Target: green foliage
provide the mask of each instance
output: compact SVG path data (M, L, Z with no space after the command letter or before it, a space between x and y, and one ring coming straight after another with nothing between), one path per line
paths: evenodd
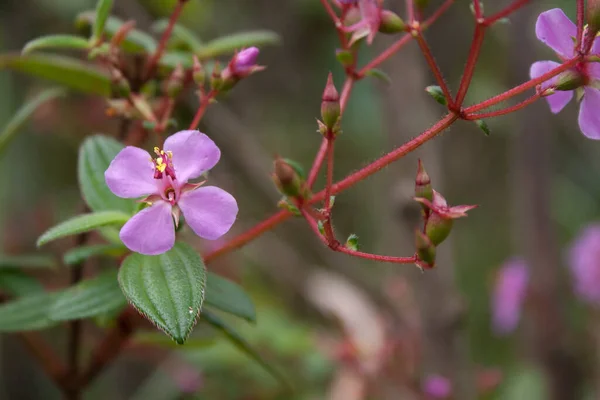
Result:
M134 336L133 341L138 344L142 344L155 345L161 347L181 350L182 348L175 342L162 334L154 332L139 332ZM206 336L201 337L189 337L185 343L185 350L195 350L207 348L215 344L215 336Z
M93 26L92 38L94 41L98 40L102 37L109 14L112 8L113 4L113 0L98 0L96 7L95 18Z
M81 146L79 151L78 168L78 178L81 191L84 199L91 210L95 211L118 210L130 214L135 213L137 205L134 201L119 198L112 193L106 184L104 174L110 163L123 147L123 145L114 139L103 135L94 135L86 139Z
M6 268L4 269L0 269L0 289L5 293L11 296L20 297L43 291L43 287L39 281L33 277L16 268Z
M425 91L430 95L440 104L445 106L447 105L447 101L442 90L440 86L434 85L432 85L425 88Z
M176 243L174 247L166 253L156 256L148 256L136 253L128 256L123 262L119 271L119 282L124 293L130 303L142 314L179 344L183 344L189 335L201 310L205 295L206 281L206 270L202 259L191 246L181 243Z
M489 136L491 132L490 131L489 127L485 121L483 120L474 120L475 124L483 131L486 136Z
M130 216L121 212L113 211L105 211L101 212L80 215L67 220L51 228L39 237L37 241L37 246L41 246L51 241L68 236L91 231L103 226L116 225L122 225L128 220Z
M32 99L23 104L21 107L0 133L0 157L5 150L7 147L20 131L25 123L38 108L47 102L64 95L64 90L55 88L44 90ZM2 58L0 55L0 64Z
M29 296L20 298L11 302L0 305L0 332L8 332L25 331L45 329L58 324L49 318L49 310L52 305L55 294L43 292Z
M247 320L252 322L256 322L256 313L254 305L249 297L239 285L215 274L208 272L205 304Z
M52 255L34 254L8 255L0 255L0 269L9 268L41 268L45 269L50 268L56 268L57 264L55 259Z
M76 265L90 258L98 256L120 256L125 254L128 250L121 244L102 244L98 245L91 245L76 247L66 252L63 257L63 262L67 265Z
M365 75L368 76L375 78L381 81L386 84L391 84L391 79L389 75L383 71L379 69L372 68L367 71L366 71Z
M89 48L89 42L85 39L78 36L62 34L58 34L54 35L49 35L40 37L32 40L27 43L22 50L22 54L26 54L36 50L51 49L83 50Z
M56 321L63 321L80 319L93 317L115 312L126 306L127 302L120 289L116 278L117 272L112 270L108 272L91 279L83 281L67 289L56 294L53 305L49 310L49 319Z
M39 53L26 55L14 54L5 54L0 56L0 68L8 68L48 80L80 92L108 97L111 91L110 86L110 79L104 72L98 69L94 65L84 63L74 58Z
M264 30L258 30L256 31L251 31L235 33L215 39L203 45L199 50L195 51L196 55L201 59L214 58L226 54L232 53L245 47L255 46L274 45L280 43L280 38L275 32Z
M172 35L170 41L175 43L178 48L180 44L187 51L197 52L201 50L203 45L202 41L198 38L196 34L186 27L180 24L175 24L173 28ZM169 19L162 19L155 23L152 28L156 32L162 34L166 29L169 24Z

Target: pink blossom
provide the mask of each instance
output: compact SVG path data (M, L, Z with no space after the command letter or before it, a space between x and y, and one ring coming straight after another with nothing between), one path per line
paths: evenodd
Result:
M578 91L583 94L579 114L579 125L583 134L590 139L600 139L600 95L600 90L596 87L600 80L600 64L593 62L584 62L567 72L571 77ZM575 45L577 33L577 27L564 13L561 9L556 8L542 13L538 17L536 25L536 35L539 40L555 51L559 59L566 60L575 57L578 50ZM564 90L559 90L546 97L552 113L558 113L568 104L573 97L573 91L568 87ZM531 78L538 78L561 64L553 61L539 61L532 64L530 71ZM542 89L555 88L560 82L561 74L542 84ZM597 37L593 43L590 54L598 55L600 51L600 41Z
M520 318L521 312L526 296L529 277L528 268L524 260L517 258L513 258L505 262L498 272L492 299L492 319L494 331L500 335L505 335L514 331L518 324Z
M364 37L368 38L366 43L371 44L375 36L378 31L382 21L382 0L358 0L354 1L342 1L343 4L348 5L353 5L357 4L361 18L359 22L350 26L344 28L345 31L353 33L350 43L354 43Z
M115 195L124 198L142 198L150 206L135 214L120 230L120 238L129 249L142 254L151 255L161 254L172 248L175 242L175 226L178 222L180 211L184 215L186 222L198 236L211 240L217 239L227 232L234 223L238 210L236 200L227 192L217 187L188 183L216 165L220 157L220 150L209 137L198 131L187 130L178 132L166 139L163 150L155 148L156 157L152 158L149 153L140 148L129 146L120 151L105 172L106 184Z
M600 305L600 224L596 224L587 227L578 235L570 249L569 256L569 262L573 277L575 287L575 291L580 298L589 303L596 305Z
M423 392L430 398L435 399L445 399L450 397L452 393L452 386L450 380L440 375L429 375L424 381L422 387Z

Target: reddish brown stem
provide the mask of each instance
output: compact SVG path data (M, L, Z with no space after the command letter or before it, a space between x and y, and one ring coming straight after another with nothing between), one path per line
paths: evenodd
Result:
M427 43L422 35L420 31L415 31L415 38L435 78L443 93L447 103L450 109L454 109L453 108L454 101L451 95L445 80L438 65L437 64L429 47Z
M179 0L173 12L170 17L168 25L160 39L158 46L156 50L149 60L146 69L144 76L146 81L153 74L156 67L166 48L169 39L170 39L174 26L180 15L182 11L187 0Z
M478 20L475 30L474 35L465 68L454 104L458 107L462 106L465 97L468 91L474 72L480 52L484 37L485 32L485 28Z
M484 19L483 24L486 26L490 26L499 20L506 17L516 11L520 8L527 4L531 0L515 0L511 5L495 14L491 15L491 16Z
M460 117L452 113L447 115L430 128L417 137L413 139L365 167L333 185L330 193L334 195L350 187L384 168L391 163L397 160L416 149L439 134L453 123ZM278 225L293 215L289 211L282 210L257 225L246 232L234 238L222 247L206 255L204 259L207 263L233 250L241 247L262 234ZM310 205L325 199L325 191L323 190L313 196L306 204Z
M577 0L576 9L577 31L576 46L577 50L581 48L583 37L583 31L585 23L584 8L584 0Z
M189 130L196 130L208 106L211 102L213 98L217 95L217 91L211 90L210 92L202 97L200 105L190 125Z
M407 19L410 25L411 24L415 21L414 3L414 0L406 0L406 7Z
M580 61L581 57L578 56L570 60L566 61L561 65L537 78L528 81L520 85L505 92L480 103L471 106L464 109L463 112L467 114L473 113L484 109L504 101L513 97L542 83L568 69L572 67Z
M327 144L326 148L327 158L326 179L325 194L325 209L328 214L331 210L331 189L333 182L334 156L334 144L335 138L334 133L328 132Z
M537 92L536 94L517 104L513 106L504 109L486 113L479 113L466 114L463 118L466 120L477 120L487 118L495 117L505 115L519 110L535 102L541 97Z
M472 1L475 17L478 20L483 17L482 8L480 2L480 0L473 0L473 3Z

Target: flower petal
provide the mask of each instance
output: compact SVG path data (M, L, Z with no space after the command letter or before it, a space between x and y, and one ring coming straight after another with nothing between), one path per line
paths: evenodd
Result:
M579 118L579 125L582 132L588 138L596 140L600 140L600 90L589 87L584 87L585 93L580 107Z
M559 112L569 103L573 96L573 91L556 91L556 93L545 97L550 106L551 111L555 114ZM530 70L530 77L534 79L539 77L559 66L561 64L551 61L539 61L532 64ZM554 77L541 84L542 89L545 89L555 84L558 77Z
M187 182L190 179L196 178L206 171L212 168L220 160L220 150L210 138L201 132L193 130L184 130L176 133L166 139L164 146L164 151L171 151L173 155L173 163L177 179L181 183Z
M202 187L195 190L186 192L182 194L178 204L182 211L187 223L198 236L211 240L215 240L227 232L233 224L236 218L238 210L237 202L233 196L227 192L219 188L212 186Z
M175 231L171 214L171 205L165 202L161 201L154 205L143 210L132 217L123 227L120 232L120 237L124 244L132 251L147 255L154 255L161 254L171 249L175 242Z
M136 198L155 193L157 192L156 180L152 177L154 172L150 155L142 149L136 147L128 146L119 152L116 157L112 160L108 168L105 172L105 181L110 190L116 195L123 198Z
M561 9L555 8L542 13L539 16L536 23L536 35L538 39L555 51L559 55L564 58L570 58L574 56L575 52L575 43L573 39L577 34L577 30L576 26L564 13Z
M492 299L492 322L495 333L499 335L505 335L514 331L518 324L523 306L527 293L527 289L529 278L529 274L527 265L524 260L515 258L507 261L498 272Z

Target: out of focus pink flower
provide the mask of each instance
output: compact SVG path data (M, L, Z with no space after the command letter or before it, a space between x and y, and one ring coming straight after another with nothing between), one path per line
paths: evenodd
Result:
M569 259L569 263L573 276L576 294L583 300L594 305L600 305L600 224L593 224L582 230L570 248Z
M452 392L452 386L450 380L440 375L429 375L424 381L422 387L423 392L430 398L435 399L445 399L451 396Z
M496 333L500 335L505 335L514 331L518 324L526 295L529 276L528 268L524 260L517 258L513 258L505 262L498 272L492 300L492 316L493 328Z

